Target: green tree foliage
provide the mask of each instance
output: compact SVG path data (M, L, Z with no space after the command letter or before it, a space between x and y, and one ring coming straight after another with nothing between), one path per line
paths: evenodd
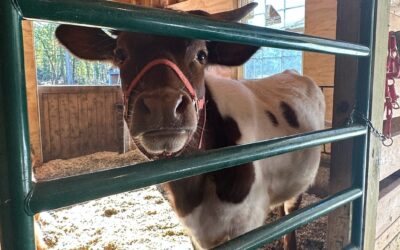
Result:
M78 59L73 56L58 43L54 35L57 25L52 23L34 22L34 41L38 83L38 84L43 85L103 85L108 84L108 73L111 68L110 64L95 62L89 62Z

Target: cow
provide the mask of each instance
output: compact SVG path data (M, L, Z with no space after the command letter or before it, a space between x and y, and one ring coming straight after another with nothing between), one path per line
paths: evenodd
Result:
M88 60L110 61L119 68L125 109L124 115L131 137L140 151L152 160L191 154L197 152L323 129L325 105L323 94L313 80L292 70L257 80L237 80L220 77L211 73L208 69L211 65L238 66L244 64L260 47L216 41L208 41L124 31L106 32L100 28L84 27L62 24L56 30L56 37L61 44L77 57ZM272 208L282 206L282 214L288 214L298 207L303 192L313 183L320 162L320 147L315 147L244 164L230 168L168 182L162 184L173 209L188 231L196 249L209 249L258 227L264 224ZM238 21L252 11L256 4L250 4L235 10L214 14L199 10L186 13L213 19L228 21ZM285 249L296 249L294 232L285 237Z

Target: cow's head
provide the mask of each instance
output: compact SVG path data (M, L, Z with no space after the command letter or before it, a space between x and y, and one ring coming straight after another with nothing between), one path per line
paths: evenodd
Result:
M113 32L114 38L106 33L102 29L67 25L60 25L56 31L56 37L68 50L78 57L89 60L106 60L111 61L119 68L122 82L122 87L125 97L126 120L132 137L139 148L147 155L154 158L176 154L182 150L190 141L196 132L205 96L205 70L208 65L216 64L230 66L235 66L243 64L257 51L258 47L220 42L189 39L120 31ZM191 11L190 13L216 19L230 21L238 21L250 12L257 5L249 4L239 9L211 15L203 11Z

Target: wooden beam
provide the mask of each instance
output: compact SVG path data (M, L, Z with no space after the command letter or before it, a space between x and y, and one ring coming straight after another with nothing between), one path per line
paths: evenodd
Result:
M323 37L332 39L336 39L336 19L337 13L336 9L337 5L336 0L306 0L305 5L305 34ZM335 56L309 52L304 52L303 57L303 73L308 76L309 76L320 85L326 85L333 86L334 76Z
M238 0L215 0L211 1L207 0L188 0L182 2L170 5L168 7L173 9L186 11L189 10L202 10L207 11L211 13L215 13L233 9L237 8L238 4Z
M335 74L333 112L333 127L337 127L346 123L349 118L353 108L356 93L355 88L357 77L357 59L350 57L336 56L335 65ZM353 144L353 140L347 140L342 142L332 144L332 158L330 172L330 192L335 193L351 185L351 170L352 158L349 152L352 152ZM360 14L360 0L346 1L348 0L338 0L337 11L336 39L357 43L359 40ZM328 241L327 243L328 249L341 249L349 243L350 229L350 205L346 205L332 212L328 217Z
M388 31L389 19L388 15L389 11L389 1L376 1L376 26L374 36L374 45L372 49L374 58L373 67L372 89L373 91L371 113L371 121L374 127L380 131L382 130L382 125L383 115L382 108L384 101L384 85L386 77L386 71ZM371 135L368 155L367 170L365 214L363 249L370 250L375 249L375 238L377 218L376 216L378 203L379 189L379 167L380 151L382 147L380 140Z
M305 0L305 34L333 39L336 39L336 27L337 5L336 0ZM320 86L333 86L334 80L335 60L335 56L317 53L307 52L303 52L303 74L309 76ZM332 121L333 91L333 89L326 88L323 91L326 103L325 121L331 123ZM329 148L328 152L330 152Z
M40 125L38 107L37 84L35 57L34 51L33 34L33 26L31 21L22 21L23 29L24 57L25 64L26 88L28 111L29 129L31 150L32 164L33 168L38 165L43 161L42 152L41 138L40 133Z

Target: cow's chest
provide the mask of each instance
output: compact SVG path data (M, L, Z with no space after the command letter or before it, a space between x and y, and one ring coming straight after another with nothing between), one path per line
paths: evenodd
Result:
M218 196L214 182L210 180L206 181L203 200L200 205L196 207L193 211L185 216L180 218L185 226L190 230L190 234L193 235L197 242L201 242L201 247L207 249L211 248L227 240L231 239L260 226L264 224L268 211L268 196L265 191L265 188L260 180L260 173L256 172L256 179L251 186L250 190L246 196L242 201L237 203L222 201Z

